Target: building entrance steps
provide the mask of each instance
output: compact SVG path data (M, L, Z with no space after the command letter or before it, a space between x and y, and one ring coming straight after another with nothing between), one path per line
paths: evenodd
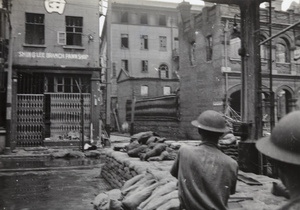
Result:
M138 158L131 158L125 152L115 151L111 148L103 150L104 154L105 162L101 172L102 176L115 188L121 188L125 181L137 175L147 171L153 174L158 180L165 179L176 180L169 172L174 161L142 161ZM237 183L236 193L230 197L228 205L229 205L229 209L262 210L271 210L276 209L284 204L288 200L283 197L276 196L271 193L273 182L279 182L281 181L266 176L243 172L244 171L239 171L240 177L244 177L244 179L257 181L260 185L251 185L239 179Z

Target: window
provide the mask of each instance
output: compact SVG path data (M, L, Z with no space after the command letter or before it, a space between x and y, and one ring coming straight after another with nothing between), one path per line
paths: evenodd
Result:
M116 78L115 77L117 76L116 63L117 62L113 62L112 65L112 77Z
M163 88L163 95L170 95L171 93L171 87L167 86L166 86L164 87Z
M148 36L146 35L141 35L141 49L144 50L148 49Z
M128 60L122 60L122 64L121 68L126 71L128 72L129 71L128 68Z
M121 48L128 49L129 47L129 43L128 34L121 34Z
M148 18L146 13L142 13L141 16L140 23L143 24L148 24Z
M162 64L161 66L160 64L159 70L159 74L160 78L169 78L169 73L168 66L164 64Z
M89 90L89 78L84 76L80 75L80 77L75 77L71 75L59 76L47 75L45 78L45 92L52 93L56 92L65 93L79 93L80 91L77 85L77 82L82 91L88 94Z
M148 61L146 60L142 60L142 72L148 72Z
M27 44L34 44L41 45L45 44L45 40L44 27L45 27L44 22L44 14L40 14L26 13L26 23L25 42Z
M148 86L144 85L142 85L141 88L141 96L148 96Z
M57 32L57 43L61 45L66 45L66 33L64 32Z
M166 16L164 15L159 15L159 25L162 26L166 26Z
M73 45L80 46L82 45L82 41L83 23L83 19L82 17L78 17L66 16L66 44L69 45Z
M211 61L212 59L212 51L213 53L212 44L212 36L208 36L206 39L206 61Z
M121 23L128 23L128 12L122 12L121 17Z
M238 38L234 38L230 40L230 53L229 55L231 59L241 59L239 54L238 52L241 47L241 42L240 38L236 37Z
M262 61L266 62L268 58L268 48L266 44L262 44L264 45L260 45L260 53L261 61ZM266 39L264 37L260 37L260 42L261 42Z
M290 60L289 47L286 41L282 38L281 37L278 41L278 43L276 45L276 62L281 63L290 63Z
M196 44L197 43L193 42L190 44L190 63L193 67L196 63L195 54Z
M179 41L178 37L175 37L174 40L174 49L177 49L178 51L179 47Z
M162 51L166 51L167 50L166 46L167 38L168 37L162 36L159 37L160 45L160 50Z

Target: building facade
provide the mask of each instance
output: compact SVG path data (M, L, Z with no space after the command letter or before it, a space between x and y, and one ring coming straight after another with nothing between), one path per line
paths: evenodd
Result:
M96 139L99 131L100 89L99 44L99 0L93 0L85 2L78 0L70 1L37 1L31 0L22 2L12 0L10 17L11 37L10 43L12 51L11 58L7 71L11 71L12 78L12 120L16 124L9 129L13 131L6 144L13 144L19 146L35 146L44 144L44 139L55 140L76 139L80 138L82 127L86 139Z
M241 90L242 86L241 73L241 42L239 34L240 18L240 10L238 6L226 5L217 5L203 8L202 12L195 15L189 12L189 6L185 1L185 6L181 7L180 12L181 17L179 25L180 72L179 70L181 80L180 84L181 122L180 129L184 135L186 132L191 139L198 138L196 131L190 126L190 121L197 117L203 111L207 109L213 109L223 113L227 113L228 104L232 112L228 113L228 117L241 116ZM299 80L300 76L299 45L298 37L300 28L297 26L273 38L271 46L267 41L260 45L260 50L261 68L262 86L258 89L256 94L262 94L262 99L261 104L265 126L269 127L270 121L271 107L273 107L275 124L283 115L297 108L296 103L299 96L300 85ZM272 23L272 32L273 36L299 20L299 12L296 8L285 11L281 11L280 6L283 1L274 1L271 9L271 13L268 7L260 9L260 30L255 33L259 33L261 42L265 40L270 36L269 31L269 16L271 15ZM274 93L274 103L270 99ZM187 11L182 9L187 7Z
M145 98L174 94L179 89L179 79L177 72L179 68L178 51L179 47L177 19L178 13L176 8L177 4L163 3L164 2L142 1L143 2L118 0L110 2L106 20L107 27L107 40L110 51L107 56L109 62L108 67L110 70L109 74L111 78L112 113L115 117L111 117L112 120L111 125L116 127L117 122L121 125L126 122L126 102L134 98L137 100Z

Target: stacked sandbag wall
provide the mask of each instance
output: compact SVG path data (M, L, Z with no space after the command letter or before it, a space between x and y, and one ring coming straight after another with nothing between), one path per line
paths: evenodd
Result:
M112 151L107 151L105 154L105 163L103 167L102 168L101 174L102 176L112 187L117 188L121 188L125 182L126 181L139 174L144 172L145 170L139 167L135 164L131 164L131 162L124 157L123 157L121 153L119 156L114 154ZM127 156L127 159L128 159L128 155L125 153L123 154Z
M239 151L238 147L238 143L230 144L220 144L219 142L219 147L224 153L232 158L237 161L238 161L238 152L239 154L238 149Z

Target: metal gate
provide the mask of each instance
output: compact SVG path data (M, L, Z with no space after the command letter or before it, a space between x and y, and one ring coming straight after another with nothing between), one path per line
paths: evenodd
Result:
M17 94L17 136L16 134L17 142L17 146L22 147L28 147L39 146L43 145L44 135L44 96L43 94Z

